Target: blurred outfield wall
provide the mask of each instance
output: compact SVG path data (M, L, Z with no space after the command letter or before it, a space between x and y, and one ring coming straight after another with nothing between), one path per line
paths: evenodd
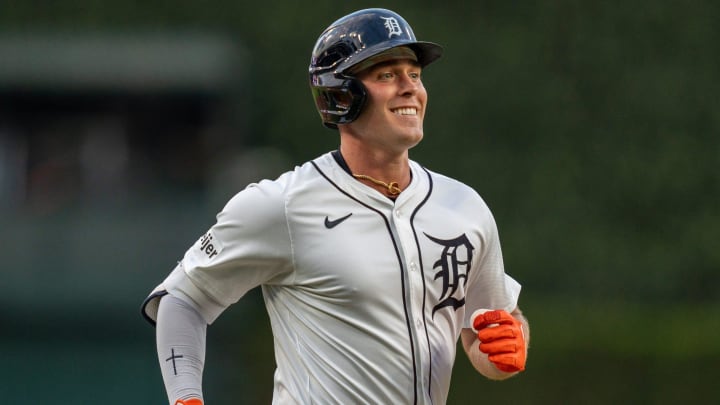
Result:
M520 377L497 384L477 377L459 351L449 403L634 404L712 403L718 399L713 379L720 360L720 209L720 101L718 4L712 1L587 3L564 1L536 4L496 1L451 4L388 2L411 22L418 37L445 45L445 57L423 74L430 97L425 139L411 156L433 170L458 178L477 188L497 216L507 270L525 285L520 303L534 327L528 371ZM312 7L294 2L146 5L93 1L44 5L13 1L0 4L0 249L2 259L0 357L0 396L9 402L24 404L85 404L164 403L152 329L139 317L139 303L175 264L186 248L210 226L226 199L252 181L277 174L337 146L336 134L321 127L306 84L309 53L319 32L330 22L361 5L314 1ZM210 330L205 393L212 404L268 403L272 385L272 337L256 290L226 313Z

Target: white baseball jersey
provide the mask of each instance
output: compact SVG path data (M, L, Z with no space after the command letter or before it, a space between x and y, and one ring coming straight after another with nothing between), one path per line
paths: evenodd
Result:
M217 223L190 248L175 271L156 290L176 291L192 298L200 307L208 323L253 287L261 286L274 337L276 362L274 404L445 404L460 330L471 327L470 315L478 308L514 310L521 286L505 273L496 225L489 209L477 193L464 184L432 172L411 161L412 183L393 201L352 177L330 152L273 180L252 184L231 199L217 218ZM146 308L152 318L152 305Z

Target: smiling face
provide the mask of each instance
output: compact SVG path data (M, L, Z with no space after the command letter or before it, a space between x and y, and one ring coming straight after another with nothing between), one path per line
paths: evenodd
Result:
M390 152L405 152L420 142L423 137L423 122L427 100L427 93L421 81L421 68L418 63L411 59L397 59L374 65L360 72L357 76L367 90L367 102L356 121L341 126L341 131L356 137L370 147L377 148Z

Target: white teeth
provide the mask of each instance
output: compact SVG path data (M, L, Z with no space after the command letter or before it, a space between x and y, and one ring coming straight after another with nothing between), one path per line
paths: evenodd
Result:
M393 110L393 113L401 115L417 115L417 109L415 108L410 107L406 108L400 108Z

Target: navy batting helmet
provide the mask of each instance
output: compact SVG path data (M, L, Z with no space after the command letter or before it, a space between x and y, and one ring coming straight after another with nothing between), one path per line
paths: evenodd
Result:
M337 128L337 124L350 123L358 117L366 101L366 91L361 82L354 77L353 73L365 66L369 59L388 52L402 55L401 46L411 50L420 65L424 67L442 56L442 48L436 43L417 41L410 25L397 13L386 9L374 8L357 11L341 18L330 25L319 37L314 47L309 68L309 77L312 93L323 123L326 127Z

